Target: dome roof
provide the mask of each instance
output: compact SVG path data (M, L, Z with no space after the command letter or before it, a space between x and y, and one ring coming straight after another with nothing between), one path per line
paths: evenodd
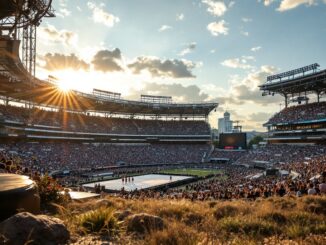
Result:
M230 113L226 111L224 114L224 117L230 117Z

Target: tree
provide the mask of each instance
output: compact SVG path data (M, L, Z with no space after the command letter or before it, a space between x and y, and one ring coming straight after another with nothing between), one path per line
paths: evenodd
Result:
M260 142L264 140L264 138L260 135L256 135L256 136L252 138L249 142L249 148L253 148L252 147L255 143L257 146Z

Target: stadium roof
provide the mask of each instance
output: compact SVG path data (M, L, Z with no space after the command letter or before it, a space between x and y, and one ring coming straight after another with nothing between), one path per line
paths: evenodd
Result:
M140 101L135 101L97 96L93 94L82 93L77 91L70 91L67 93L60 92L56 86L48 82L39 80L29 81L26 75L26 79L14 80L0 72L0 95L3 99L7 97L9 101L28 101L43 106L58 107L71 110L87 112L91 111L106 112L112 114L165 116L172 116L207 117L209 113L217 107L219 103L155 103Z
M326 69L314 73L293 78L290 78L286 80L276 81L269 81L264 84L259 86L263 92L263 96L269 93L278 93L283 95L288 94L297 94L305 92L313 92L320 93L326 91Z
M156 115L165 116L169 116L173 115L178 116L206 116L219 105L217 103L153 103L120 99L115 99L100 97L93 94L82 93L77 91L71 91L67 93L59 92L57 87L49 83L39 80L32 86L26 82L11 82L0 75L0 95L14 101L29 101L40 105L47 106L60 107L68 110L108 112L112 114Z

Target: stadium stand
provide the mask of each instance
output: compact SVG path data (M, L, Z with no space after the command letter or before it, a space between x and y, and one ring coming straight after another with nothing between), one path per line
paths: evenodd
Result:
M234 162L242 156L248 153L244 150L222 150L217 148L216 147L210 156L210 161L215 162L225 162L232 163Z
M249 151L241 157L237 159L236 164L240 164L252 166L259 165L273 166L276 164L283 164L298 161L305 161L303 160L326 154L326 146L316 145L294 145L286 144L288 145L278 144L269 144L262 148L254 149Z
M317 102L313 103L302 105L293 106L285 108L281 111L274 115L267 123L268 124L289 123L297 123L314 120L326 120L326 102L322 102L318 103Z
M78 113L58 112L42 110L37 108L33 109L28 109L21 107L19 107L0 105L0 115L5 120L13 121L19 123L33 125L40 125L44 127L56 127L62 130L77 132L102 133L127 134L152 135L210 135L210 129L208 124L204 121L173 121L151 120L130 119L118 118L108 118L97 116L90 116Z
M267 77L267 82L260 86L263 96L279 94L284 97L285 108L273 116L268 122L264 124L268 130L267 142L271 143L297 143L308 144L306 143L322 144L326 144L326 104L325 100L326 88L326 70L317 70L318 64L312 64L312 65L287 72Z
M110 166L125 165L150 165L172 163L192 163L201 162L204 152L208 151L208 145L194 144L105 144L90 144L68 143L40 143L32 143L1 144L0 147L3 154L12 159L16 159L24 166L34 171L43 173L59 170L77 170L81 168L101 168Z

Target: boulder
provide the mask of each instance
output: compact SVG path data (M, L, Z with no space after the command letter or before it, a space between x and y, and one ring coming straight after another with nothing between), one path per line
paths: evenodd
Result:
M136 214L132 215L128 218L127 227L127 232L134 233L142 235L142 234L151 233L152 231L161 230L164 228L164 223L163 219L157 216L151 215L144 213L140 213L142 214Z
M65 244L69 240L70 236L69 232L64 224L60 219L44 215L37 215L37 216L27 212L23 212L15 215L7 219L0 224L0 234L8 240L5 244L11 245L32 244L38 244L42 245L45 244L50 245Z

